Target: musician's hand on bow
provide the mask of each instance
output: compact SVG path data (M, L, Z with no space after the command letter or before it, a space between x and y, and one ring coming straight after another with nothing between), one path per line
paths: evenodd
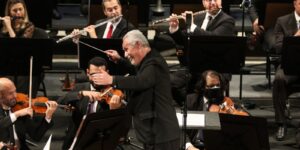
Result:
M116 50L107 50L105 51L110 60L114 62L115 63L119 62L118 61L121 57Z
M88 33L91 39L92 38L97 38L96 31L95 30L95 26L93 25L91 25L86 27L85 26L84 31L88 32Z
M96 91L83 91L81 92L82 96L89 97L89 100L92 102L98 100L102 99L101 98L101 93Z

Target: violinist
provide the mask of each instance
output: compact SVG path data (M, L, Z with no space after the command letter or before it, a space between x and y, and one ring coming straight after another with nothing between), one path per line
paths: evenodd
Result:
M224 94L225 88L223 79L222 75L215 71L211 70L206 70L208 71L203 72L200 78L197 82L195 88L196 92L187 96L187 104L188 110L205 111L224 113L235 115L239 115L248 116L249 114L245 111L242 109L237 109L236 105L234 103L229 97L225 97ZM188 150L192 150L199 149L203 148L204 144L202 132L201 130L192 130L188 132L188 138L190 142L186 143L186 147Z
M80 123L82 116L86 114L113 109L117 109L123 106L120 100L124 97L119 92L113 93L108 97L104 96L105 97L101 96L103 92L109 89L111 87L102 86L95 84L97 75L101 70L108 71L107 67L107 63L105 59L100 57L95 57L88 61L88 67L86 71L88 78L87 82L80 83L76 83L75 88L64 96L59 99L60 103L67 104L73 104L76 108L72 115L72 120L69 125L66 137L63 144L63 149L68 149L70 146L75 135L77 129ZM109 101L106 99L109 98Z
M6 78L0 78L0 136L0 141L7 143L13 143L18 149L25 150L29 149L27 145L25 140L27 134L34 140L40 140L45 133L53 124L52 117L57 107L57 103L54 101L50 101L46 102L47 110L45 114L45 118L38 121L34 121L33 114L33 109L29 107L13 112L12 110L16 103L16 94L17 96L16 89L14 83L10 80Z
M117 19L97 28L93 25L88 26L83 29L88 33L88 34L90 38L104 38L102 39L111 38L118 39L123 37L127 32L135 28L132 24L122 17L120 18L122 19ZM122 6L119 0L102 0L102 6L104 15L109 19L110 18L116 17L122 15ZM100 19L102 20L98 20L95 24L101 23L102 22L106 20L104 19ZM80 31L76 29L71 33L76 34Z

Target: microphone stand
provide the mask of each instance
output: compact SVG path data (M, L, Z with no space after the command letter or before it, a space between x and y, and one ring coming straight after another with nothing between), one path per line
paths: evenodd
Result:
M251 4L250 0L243 0L241 4L240 3L240 8L242 8L242 37L245 37L245 8L249 8Z
M187 99L185 96L185 98L182 111L183 115L182 118L183 116L183 124L182 128L183 134L182 133L183 139L183 144L181 148L183 150L187 149L185 148L186 142L187 125ZM191 27L191 22L187 22L186 24L187 28L187 43L186 48L187 48L186 50L187 54L186 56L188 57L190 49L190 43L191 29L190 31ZM188 94L189 81L188 79L189 69L186 69L186 90ZM187 61L189 61L188 59Z

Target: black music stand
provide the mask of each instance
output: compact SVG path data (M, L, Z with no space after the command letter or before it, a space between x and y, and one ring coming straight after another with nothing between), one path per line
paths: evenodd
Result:
M98 56L104 58L108 63L109 73L115 75L123 75L128 72L123 69L111 61L109 59L106 54L103 53L95 49L81 43L78 44L80 44L79 57L79 64L80 68L84 69L88 68L88 61L92 58L96 56ZM103 50L113 49L118 51L118 52L122 57L124 54L124 53L122 49L122 39L93 39L82 38L80 41L100 49Z
M244 149L251 150L268 150L270 149L268 132L267 127L267 122L265 118L256 117L250 116L243 116L224 114L219 114L221 125L221 130L203 130L205 145L205 150L214 150L218 149L227 150L246 150Z
M127 109L116 109L114 110L106 111L87 115L79 134L78 139L75 145L75 150L111 150L115 149L121 137L126 135L130 127L131 121L131 117L128 112Z
M300 37L285 37L283 41L282 52L282 67L286 75L300 75L300 68L298 67L300 64L300 42Z
M29 85L29 75L30 61L30 57L33 56L33 70L32 95L34 98L39 88L40 83L42 79L42 75L43 69L52 69L52 50L54 43L54 41L50 39L37 39L15 38L0 38L0 49L1 53L0 58L0 76L10 76L15 84L18 92L28 93Z
M246 37L225 36L191 36L190 41L190 50L187 55L188 59L188 63L189 69L192 75L198 74L203 72L209 69L217 71L223 73L240 74L240 101L242 97L242 72L241 70L244 65L245 57L245 51L247 48Z
M18 38L0 38L0 49L1 53L0 58L1 63L0 64L0 71L1 69L0 75L6 76L7 75L15 76L18 75L29 75L29 68L30 56L33 56L33 75L41 74L42 68L51 69L52 65L52 50L54 41L50 39L38 39Z

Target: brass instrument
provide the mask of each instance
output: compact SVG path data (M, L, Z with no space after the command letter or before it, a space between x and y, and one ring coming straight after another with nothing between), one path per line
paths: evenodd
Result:
M169 17L167 18L156 20L152 22L152 26L159 23L168 22L170 20ZM200 11L193 13L193 16L202 14L208 12L205 10L201 10L203 11ZM177 17L178 19L182 18L183 20L184 16L182 15L178 15Z

